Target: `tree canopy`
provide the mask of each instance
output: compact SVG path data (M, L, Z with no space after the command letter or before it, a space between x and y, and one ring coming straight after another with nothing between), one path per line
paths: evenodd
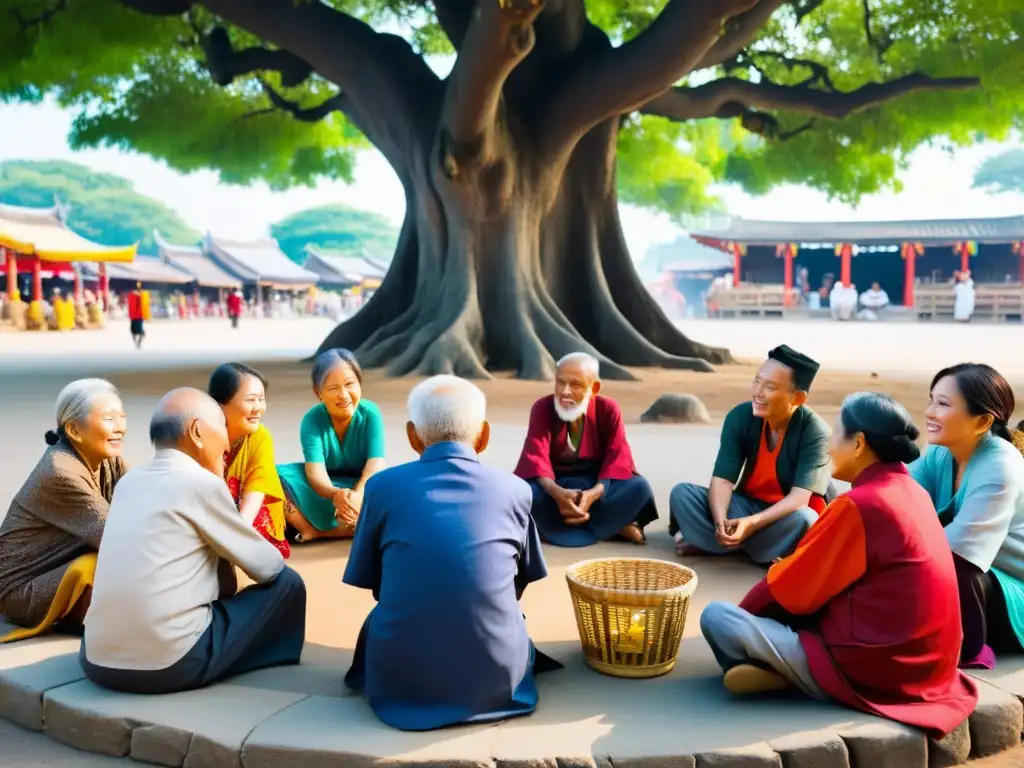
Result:
M669 92L625 114L619 138L619 181L622 200L675 214L702 211L717 204L707 188L714 182L736 182L753 193L765 193L781 182L806 183L846 202L899 184L898 173L912 149L931 140L959 146L983 137L1001 139L1024 121L1019 105L1024 101L1024 5L1014 0L828 0L750 0L751 10L729 21L724 38ZM277 189L322 178L351 179L354 152L367 145L350 104L350 84L332 82L333 71L308 51L285 51L290 21L270 35L261 20L282 4L299 9L322 2L258 2L247 9L241 0L192 3L175 0L0 0L1 17L18 22L0 25L0 96L31 101L49 94L77 113L70 140L74 147L115 146L161 157L178 170L214 169L226 182L247 183L261 178ZM368 51L369 39L356 40L369 27L400 29L416 53L449 55L462 44L469 0L329 0L323 4L369 24L338 33L335 44ZM586 17L616 45L639 39L666 5L665 0L586 0ZM561 13L583 0L548 0L550 14ZM937 88L931 78L982 78L982 88L965 79ZM593 73L590 86L597 91L607 86ZM279 47L261 47L267 37Z
M176 212L160 202L137 192L128 180L112 174L97 172L78 164L61 161L39 161L19 160L0 162L0 203L32 207L48 207L53 205L55 196L68 208L67 225L85 237L103 245L120 246L139 243L140 253L151 253L155 251L152 234L154 227L175 242L190 242L198 239L198 234L187 225Z
M984 161L977 170L974 179L974 186L993 192L1011 192L1024 193L1024 148L1016 148L1004 151Z
M337 204L317 207L304 210L287 217L271 227L272 236L278 241L282 250L294 261L301 263L305 260L304 248L308 245L360 255L364 254L379 262L387 263L392 259L399 232L383 215Z

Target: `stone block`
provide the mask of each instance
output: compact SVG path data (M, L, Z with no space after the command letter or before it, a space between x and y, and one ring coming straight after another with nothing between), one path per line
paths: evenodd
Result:
M137 727L132 733L130 744L130 756L134 760L172 768L181 768L189 751L192 735L178 729L157 725Z
M919 731L893 722L879 721L851 727L837 727L836 732L845 742L849 755L850 764L855 768L926 768L928 759L928 747L927 738Z
M833 731L807 731L777 738L768 742L769 746L780 755L783 768L851 768L849 755L845 742Z
M640 417L641 422L701 424L710 424L712 420L704 403L696 395L670 393L659 396L651 406Z
M941 740L929 740L928 747L929 768L952 768L968 761L970 755L971 743L968 721L965 721Z
M222 742L195 733L192 737L188 753L183 764L183 768L241 768L241 743L236 746L233 739Z
M1020 745L1022 728L1024 728L1024 708L1017 697L981 680L978 680L979 700L974 712L969 717L971 757L983 757L995 754L1009 748Z
M84 676L78 661L76 644L74 653L67 653L68 642L51 642L27 640L22 642L28 644L17 648L18 644L0 649L1 663L10 665L0 670L0 716L31 730L44 730L43 698L46 691L81 680Z
M781 756L765 743L761 743L739 748L703 752L696 754L696 768L782 768Z
M491 724L424 732L404 732L393 729L379 721L363 698L311 696L279 712L258 725L246 739L241 754L243 768L336 768L339 764L349 768L377 768L381 766L442 765L460 768L493 768L492 743L497 727Z
M80 750L117 757L127 756L130 752L134 723L123 717L115 717L81 706L78 702L68 703L55 697L52 691L44 695L44 716L46 733L53 739ZM69 687L82 684L76 683Z
M612 758L613 768L696 768L696 758L692 755L681 755L643 758Z

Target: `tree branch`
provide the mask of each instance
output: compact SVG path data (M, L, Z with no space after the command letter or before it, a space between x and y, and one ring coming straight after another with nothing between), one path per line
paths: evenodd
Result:
M771 58L786 66L790 71L798 67L805 67L811 71L810 77L799 85L805 86L815 82L830 91L834 91L835 87L832 81L828 67L822 63L807 59L790 57L773 51L759 51L748 51L738 57L741 61L745 60L750 61L756 56Z
M662 12L640 35L617 48L606 47L588 56L581 56L555 86L540 124L539 138L549 154L560 155L595 125L606 119L634 110L668 88L696 66L704 58L721 35L724 23L758 5L757 0L669 0Z
M294 87L306 80L312 72L312 65L290 52L279 49L274 50L257 46L234 50L227 31L223 26L217 26L208 33L196 30L206 61L206 67L212 78L218 85L225 86L231 83L237 77L259 71L276 71L280 73L282 86Z
M839 120L912 93L943 90L966 90L980 87L981 81L975 77L933 78L918 72L884 83L871 83L849 92L833 92L799 86L783 86L745 81L734 78L723 78L695 88L675 88L657 97L640 109L642 113L680 120L741 117L752 109L767 109L803 113L834 120Z
M121 5L148 15L161 16L177 16L186 14L194 4L189 0L120 0Z
M797 24L801 23L803 19L812 13L826 1L824 0L804 0L803 2L799 2L794 5L794 10Z
M884 63L884 56L891 44L883 41L875 37L872 31L872 12L869 0L862 0L863 12L863 23L866 37L869 44L874 50L877 58L880 63Z
M415 152L426 153L433 138L434 119L441 94L441 82L406 41L395 35L378 33L362 21L320 2L288 0L201 0L200 4L226 21L308 63L314 71L341 88L357 116L354 121L402 175L404 165ZM129 0L133 2L167 2L171 0Z
M30 17L26 17L17 9L12 9L11 12L17 22L22 33L24 33L37 26L44 24L67 7L67 0L56 0L50 7L34 16Z
M536 40L532 24L542 7L542 0L479 0L452 72L442 111L442 124L450 139L457 145L476 143L487 137L494 127L504 83L517 64L528 55Z
M310 108L301 107L298 103L285 98L264 80L258 76L257 80L275 109L289 113L296 120L313 123L320 121L332 113L338 111L346 112L351 106L343 93L339 92L318 105Z
M760 0L753 7L728 21L721 36L692 69L696 70L703 69L723 64L734 57L755 39L777 9L785 4L786 0Z

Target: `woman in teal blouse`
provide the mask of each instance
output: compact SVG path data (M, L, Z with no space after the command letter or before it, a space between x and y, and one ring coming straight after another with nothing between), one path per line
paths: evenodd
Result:
M985 364L962 364L940 371L934 378L925 416L930 447L922 458L910 465L910 473L931 497L943 523L956 565L964 636L960 666L993 668L996 653L1012 653L1024 650L1024 460L1007 423L1016 407L1012 389L1000 374Z
M304 462L281 465L277 468L286 495L285 515L288 523L298 531L296 542L301 543L324 537L337 538L351 537L361 508L363 487L370 477L384 467L384 429L382 416L376 404L362 398L362 371L354 355L345 349L330 349L318 355L313 363L312 376L314 392L321 402L310 409L302 419L299 430Z

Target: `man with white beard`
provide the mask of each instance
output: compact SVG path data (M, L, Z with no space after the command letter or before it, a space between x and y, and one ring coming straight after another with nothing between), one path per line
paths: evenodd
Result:
M619 407L611 398L600 395L599 361L591 355L580 352L567 355L558 361L554 396L544 396L532 406L527 434L515 474L529 482L533 493L532 513L543 541L559 546L580 547L617 537L639 544L646 542L643 528L658 517L651 486L636 471Z

